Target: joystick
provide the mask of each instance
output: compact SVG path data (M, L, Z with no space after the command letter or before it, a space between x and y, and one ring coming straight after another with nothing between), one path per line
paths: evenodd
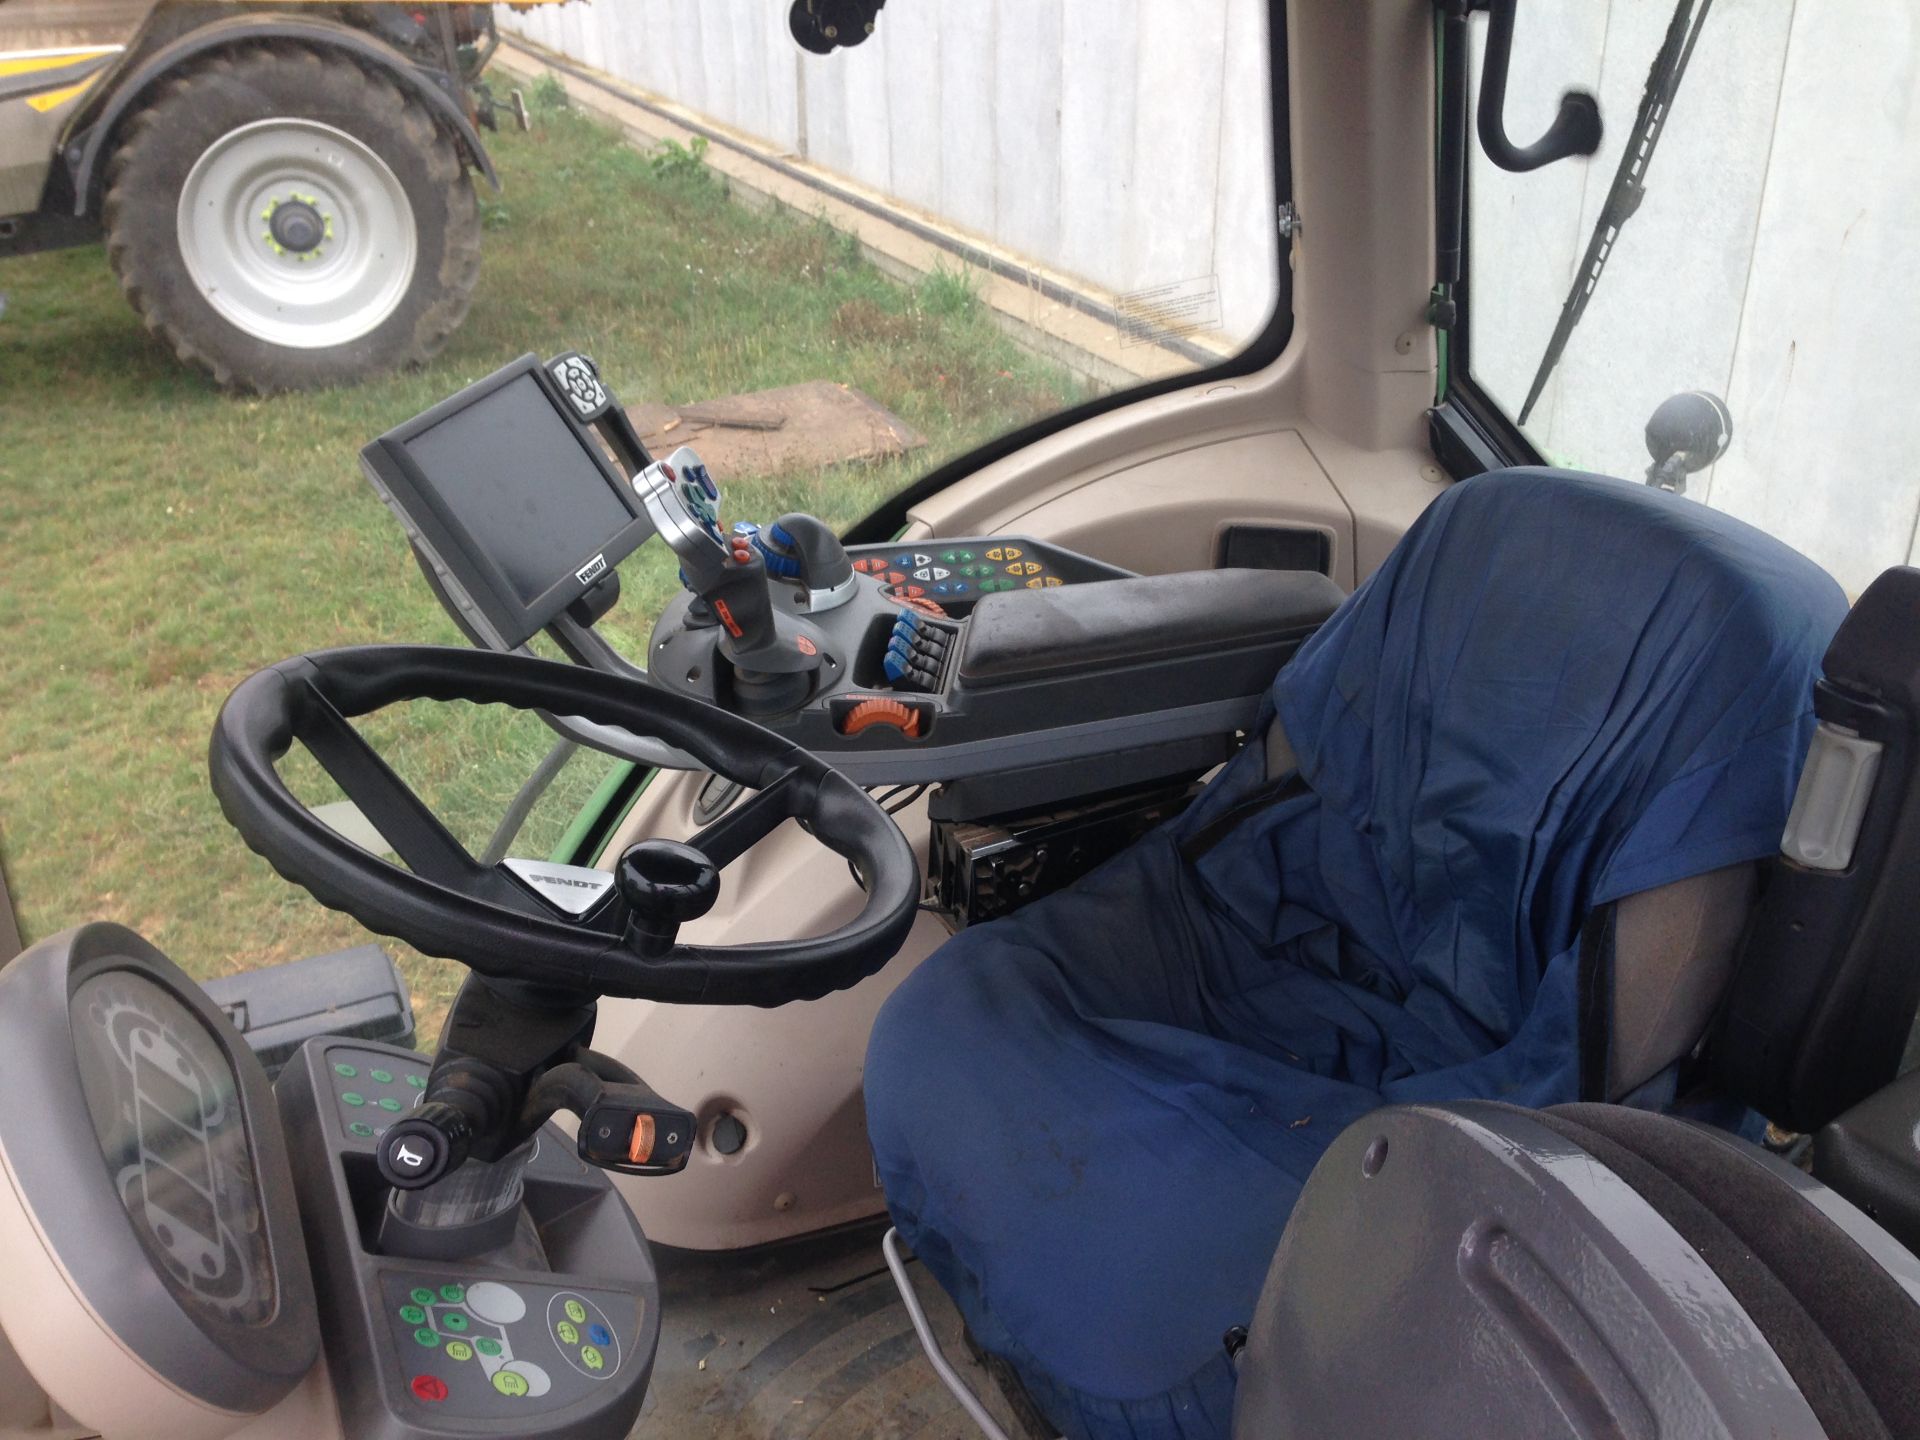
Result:
M770 588L769 566L790 567L795 577L809 564L820 568L823 575L835 574L834 557L802 526L804 541L775 525L785 538L771 545L749 526L737 527L731 535L723 533L718 518L719 491L695 450L682 446L665 460L652 463L635 478L634 487L656 526L680 558L682 579L697 598L701 621L710 618L721 631L717 649L732 669L734 703L742 713L766 715L787 712L806 702L825 651L826 639L804 620L776 609ZM837 543L828 532L848 593L852 592L852 571Z

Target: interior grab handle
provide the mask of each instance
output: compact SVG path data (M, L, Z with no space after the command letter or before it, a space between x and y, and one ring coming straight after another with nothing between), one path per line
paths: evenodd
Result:
M1516 146L1505 133L1504 114L1517 0L1487 0L1489 24L1477 114L1478 135L1484 152L1495 165L1510 172L1527 172L1571 156L1590 156L1598 150L1603 131L1598 99L1589 91L1573 88L1562 95L1556 116L1547 131L1530 146Z

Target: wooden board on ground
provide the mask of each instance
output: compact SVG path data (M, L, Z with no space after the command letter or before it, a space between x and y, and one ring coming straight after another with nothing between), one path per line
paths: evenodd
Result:
M876 461L907 453L926 444L926 438L860 390L824 379L795 385L676 406L645 404L628 407L629 416L651 453L662 458L681 445L692 445L723 485L732 478L812 471L843 463Z

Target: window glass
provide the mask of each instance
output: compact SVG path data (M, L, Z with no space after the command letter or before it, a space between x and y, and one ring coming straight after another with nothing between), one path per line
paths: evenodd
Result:
M1920 428L1912 398L1920 373L1913 337L1920 324L1920 289L1911 282L1912 239L1920 226L1920 12L1901 2L1813 5L1777 0L1678 6L1698 29L1650 156L1637 114L1677 12L1673 0L1529 0L1518 16L1506 128L1523 145L1544 131L1567 87L1599 94L1606 134L1598 155L1517 175L1498 170L1470 145L1470 373L1552 463L1638 478L1650 467L1645 428L1659 403L1680 392L1704 391L1726 402L1733 436L1723 458L1686 478L1686 494L1769 530L1821 562L1855 595L1884 567L1919 559L1920 470L1911 463ZM1557 362L1540 381L1565 304L1589 283L1595 254L1605 263ZM1614 191L1624 153L1641 160L1645 195L1637 210ZM1475 94L1485 16L1476 17Z
M404 53L409 74L376 91L354 60L249 46L234 80L227 59L182 71L121 121L94 177L113 202L76 223L65 161L135 62L225 11L134 0L0 2L0 72L16 81L0 107L0 282L0 610L10 622L0 661L0 841L28 939L98 916L132 923L202 976L366 942L245 851L207 789L206 740L219 704L244 675L301 651L374 642L463 643L356 461L361 445L522 354L586 353L658 451L693 444L723 488L728 522L804 510L844 527L946 460L1089 399L1218 364L1266 329L1280 291L1266 0L902 0L879 11L874 33L823 56L795 44L786 0L597 0L593 3L333 5L328 15ZM482 707L415 706L372 721L370 735L475 854L574 855L591 811L630 799L636 777L602 754L550 758L556 738L535 718ZM632 655L680 583L665 545L630 556L606 631ZM285 765L292 782L360 842L384 844L297 749ZM430 1042L460 971L399 953ZM464 111L501 183L488 185L453 137Z

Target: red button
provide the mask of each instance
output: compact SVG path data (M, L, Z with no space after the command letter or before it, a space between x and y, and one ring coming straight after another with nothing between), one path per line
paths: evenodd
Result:
M891 571L886 574L885 582L888 586L897 587L903 585L908 581L905 572Z
M446 1400L449 1393L448 1388L444 1382L435 1376L423 1374L414 1377L411 1382L411 1388L416 1397L424 1402L435 1403Z

